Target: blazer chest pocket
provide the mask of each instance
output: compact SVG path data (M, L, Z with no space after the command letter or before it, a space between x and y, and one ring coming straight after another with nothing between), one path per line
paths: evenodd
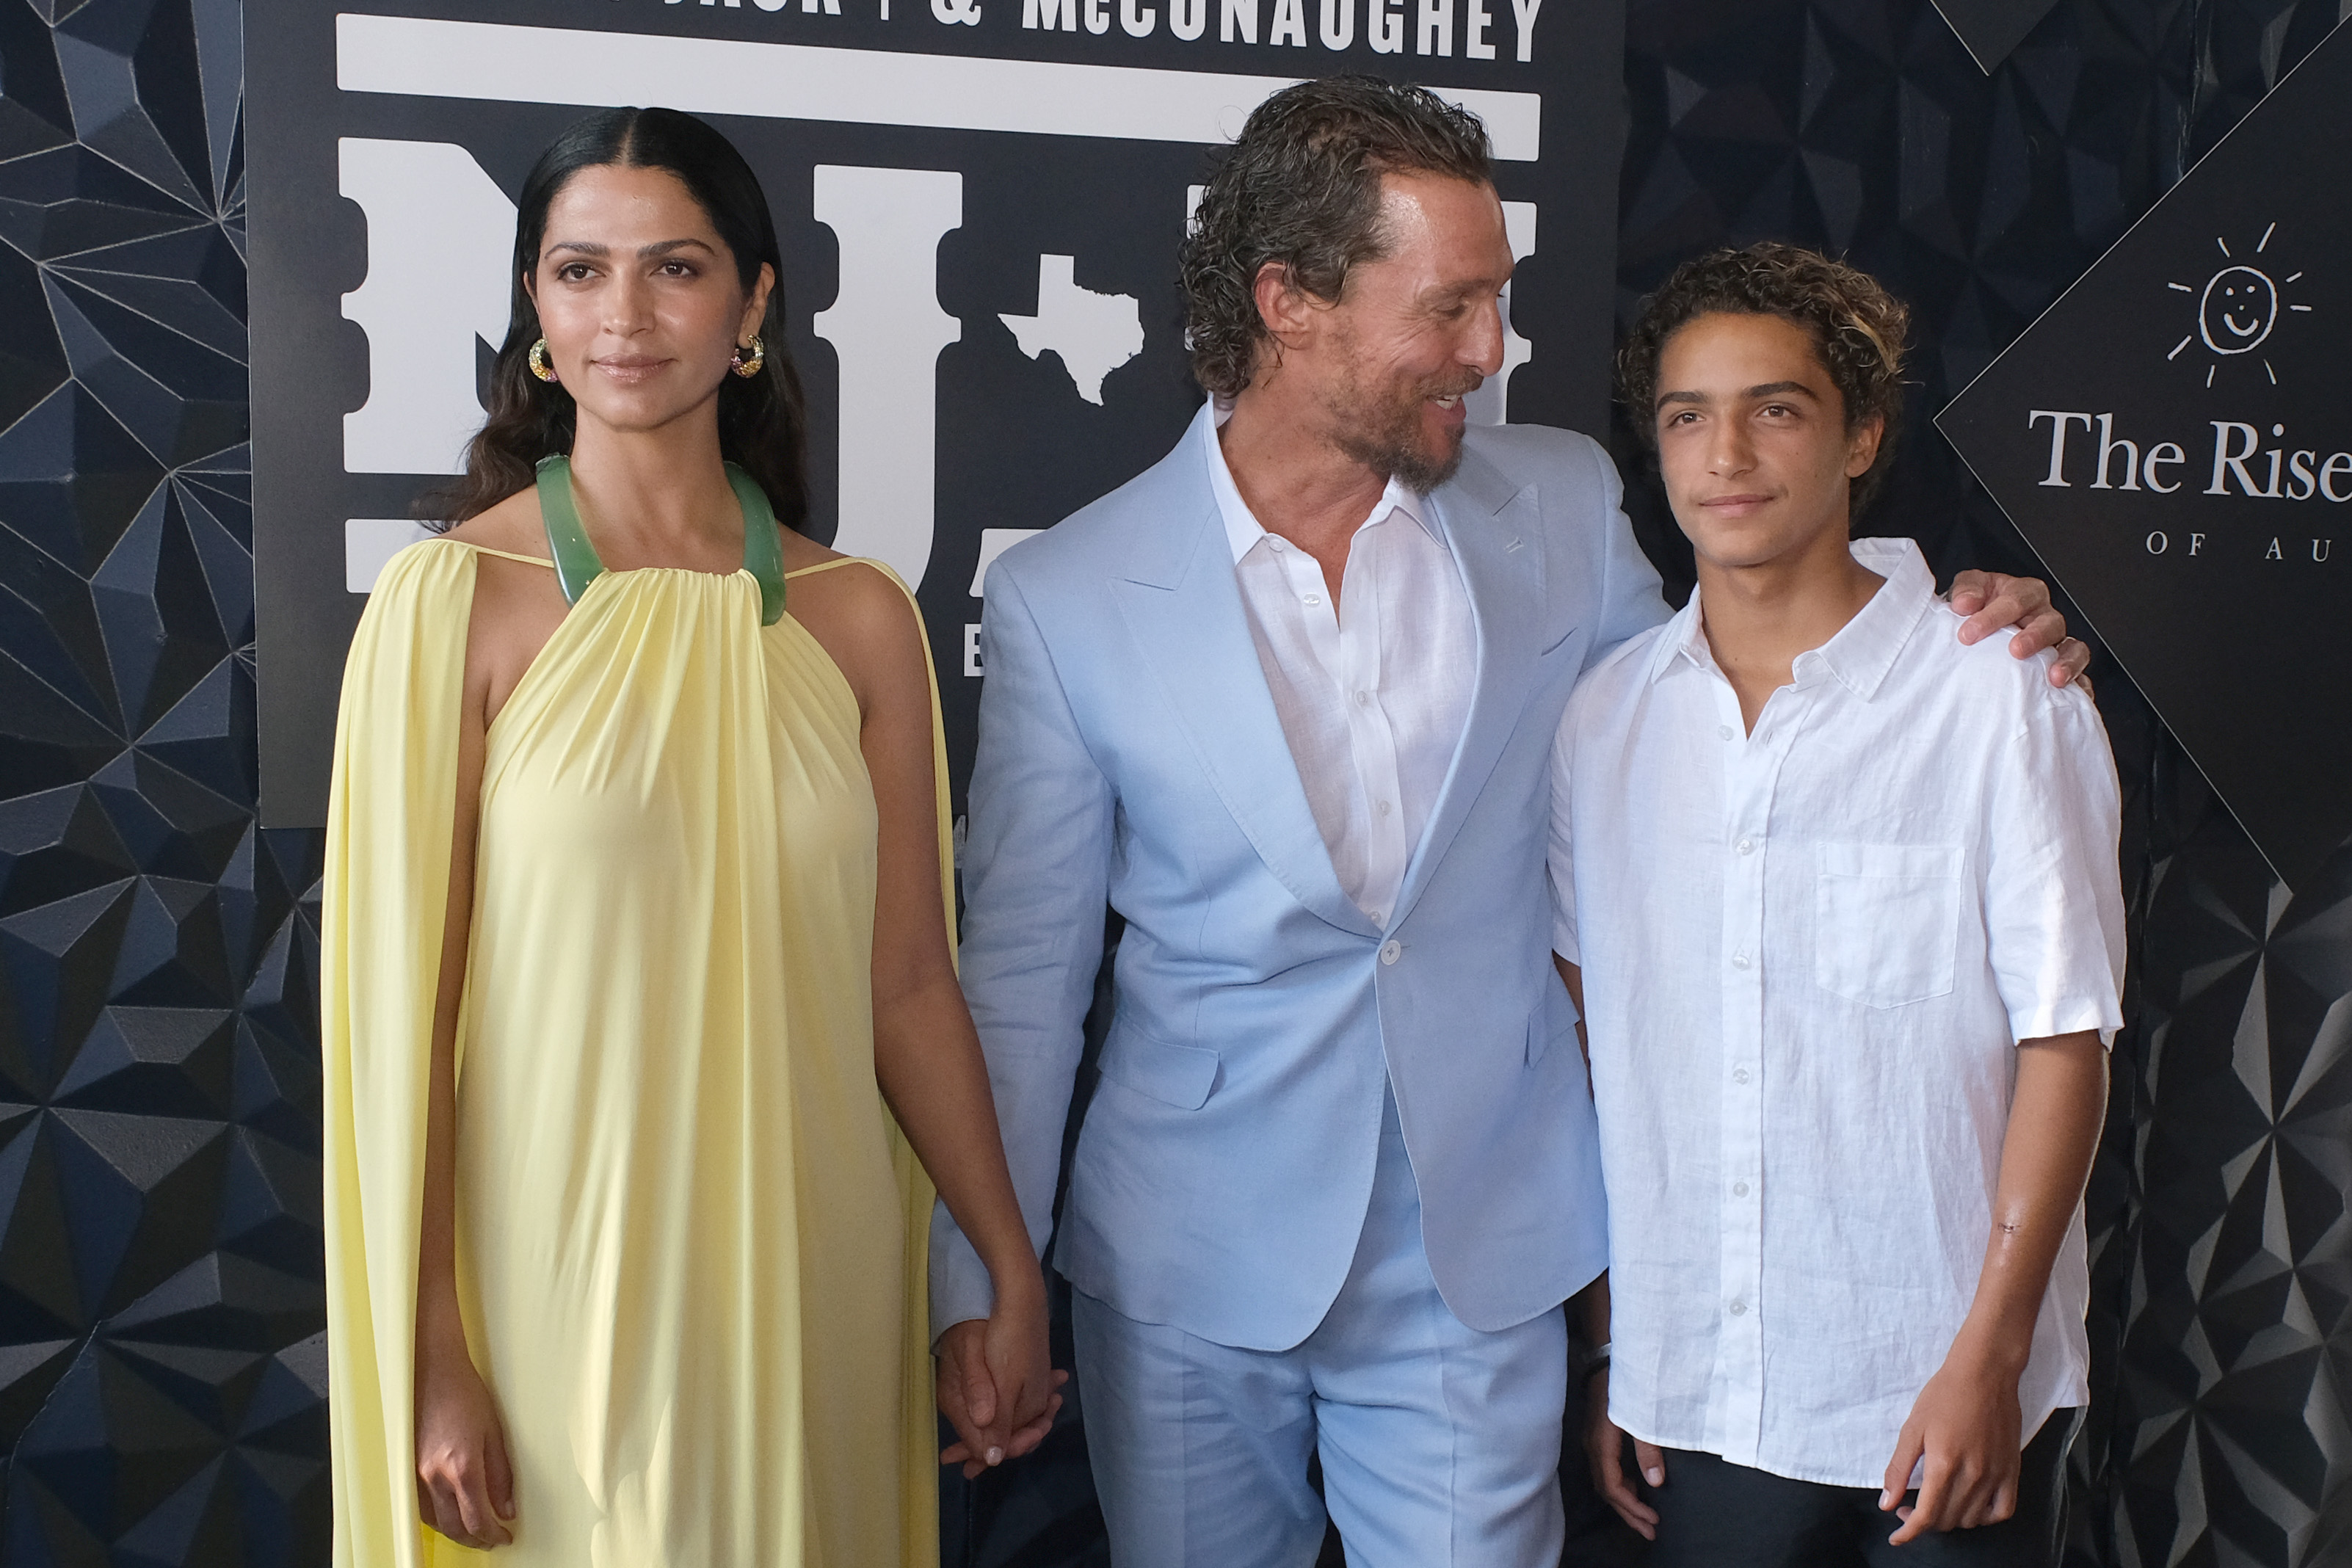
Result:
M1208 1047L1181 1046L1160 1040L1131 1027L1114 1027L1098 1061L1103 1075L1126 1088L1180 1110L1198 1110L1213 1092L1220 1063L1218 1052Z
M1943 995L1954 989L1960 908L1962 856L1958 847L1822 844L1817 879L1814 939L1816 982L1825 991L1874 1008L1894 1008Z

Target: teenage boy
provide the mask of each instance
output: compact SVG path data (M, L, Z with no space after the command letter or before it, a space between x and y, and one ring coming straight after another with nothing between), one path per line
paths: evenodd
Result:
M1591 1289L1588 1449L1602 1495L1654 1545L1654 1564L2055 1563L2065 1450L2085 1396L2084 1184L2101 1124L2123 955L2116 773L2093 703L1994 641L1964 647L1914 543L1847 535L1883 470L1900 403L1905 309L1866 276L1810 252L1769 244L1687 263L1648 304L1620 363L1623 394L1655 446L1673 512L1696 550L1698 586L1685 609L1593 668L1571 697L1555 750L1552 851L1559 966L1587 1020L1612 1239L1610 1272ZM1628 1434L1645 1487L1630 1483L1620 1457Z

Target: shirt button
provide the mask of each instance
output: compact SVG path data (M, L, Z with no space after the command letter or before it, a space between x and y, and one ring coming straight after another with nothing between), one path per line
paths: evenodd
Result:
M1367 690L1359 690L1353 694L1356 701L1360 706L1369 706L1371 700L1371 694Z
M1742 838L1736 844L1736 851L1742 856L1752 854L1754 847L1751 839Z
M1391 815L1392 808L1391 804L1382 800L1377 806L1378 813L1381 817L1385 818Z
M1383 965L1393 965L1399 961L1402 952L1402 946L1398 941L1391 939L1384 943L1379 951L1379 959Z
M1736 969L1745 971L1750 967L1750 962L1747 955L1743 953L1734 954L1731 960L1732 966Z
M1367 911L1368 917L1376 924L1385 921L1386 915L1384 910L1377 910Z
M1734 732L1730 725L1718 725L1718 738L1727 741L1733 738Z
M1304 602L1308 607L1319 606L1322 601L1319 595L1310 595L1305 596Z
M1744 1182L1735 1183L1732 1189L1734 1195L1743 1197L1747 1195L1749 1190L1748 1184Z
M1735 1083L1744 1085L1749 1081L1749 1071L1744 1068L1735 1068L1732 1077Z
M1728 1310L1733 1316L1744 1315L1747 1310L1746 1304L1743 1300L1735 1299L1729 1304Z

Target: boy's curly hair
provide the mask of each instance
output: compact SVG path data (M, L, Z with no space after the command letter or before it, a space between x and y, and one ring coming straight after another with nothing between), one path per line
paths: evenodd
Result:
M1890 466L1904 405L1903 363L1909 309L1866 273L1805 247L1764 241L1740 248L1723 248L1685 262L1648 299L1617 357L1618 388L1635 429L1654 455L1657 446L1655 405L1659 365L1665 342L1692 319L1712 313L1772 315L1790 321L1807 331L1842 397L1849 432L1876 416L1885 425L1873 467L1851 482L1851 511L1857 517L1876 495Z

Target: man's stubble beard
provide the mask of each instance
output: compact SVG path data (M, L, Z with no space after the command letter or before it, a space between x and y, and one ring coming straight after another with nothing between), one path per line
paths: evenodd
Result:
M1428 378L1402 394L1368 389L1362 378L1354 378L1326 405L1333 420L1334 442L1346 456L1401 482L1418 494L1425 494L1450 479L1458 468L1464 450L1464 430L1456 427L1444 441L1442 453L1432 453L1422 445L1421 413L1423 404L1432 397L1474 391L1484 380L1475 373L1458 373L1450 376Z

